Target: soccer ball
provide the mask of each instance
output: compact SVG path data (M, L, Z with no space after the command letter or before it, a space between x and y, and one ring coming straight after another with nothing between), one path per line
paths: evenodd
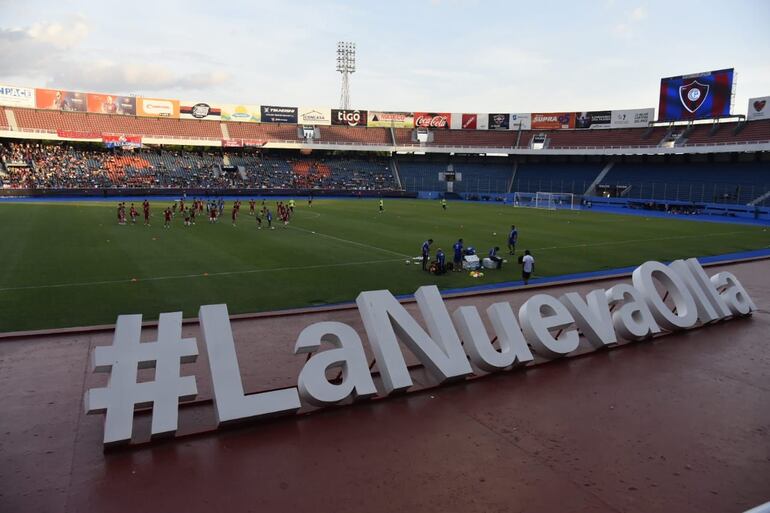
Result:
M495 232L494 231L492 235L495 236L498 234Z

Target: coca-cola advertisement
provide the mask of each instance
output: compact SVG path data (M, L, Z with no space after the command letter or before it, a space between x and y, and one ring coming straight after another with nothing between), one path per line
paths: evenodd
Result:
M366 110L350 110L332 109L331 114L332 118L330 123L333 125L361 126L366 127L368 118Z
M414 117L414 126L417 128L434 128L449 129L451 124L451 113L437 113L415 112Z

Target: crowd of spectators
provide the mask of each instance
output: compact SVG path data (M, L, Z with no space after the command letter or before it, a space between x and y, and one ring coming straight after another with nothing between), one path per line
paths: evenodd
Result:
M258 153L227 153L196 151L173 151L150 149L128 151L92 148L84 149L64 144L22 143L0 144L0 184L6 188L37 189L142 188L278 189L352 190L394 190L398 187L385 159L316 158L289 158Z

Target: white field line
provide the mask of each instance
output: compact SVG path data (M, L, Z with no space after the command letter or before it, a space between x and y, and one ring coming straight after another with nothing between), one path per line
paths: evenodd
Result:
M137 282L156 281L193 278L252 274L266 272L277 272L342 267L354 265L365 265L381 263L401 262L402 258L396 259L386 259L356 262L346 262L330 264L323 264L304 266L252 269L248 270L163 276L146 278L136 278ZM530 251L541 251L587 247L619 245L631 243L663 241L668 240L703 237L703 235L686 235L684 236L677 236L627 240L598 243L590 243L565 246L558 246L535 248ZM1 292L86 286L131 283L133 279L113 280L26 286L0 288ZM376 247L327 235L315 233L337 240L395 254L401 257L411 259L411 256ZM749 230L742 231L720 232L709 235L725 235L751 232ZM310 231L295 227L290 228L311 233Z
M290 228L296 230L315 235L350 244L391 254L406 258L412 258L408 255L387 249L358 242L330 235L301 228L294 226L290 226Z

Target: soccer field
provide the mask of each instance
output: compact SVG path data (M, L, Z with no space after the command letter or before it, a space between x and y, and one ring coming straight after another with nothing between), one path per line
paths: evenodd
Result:
M140 200L136 201L141 216L136 225L117 225L115 202L0 203L0 238L3 248L0 269L0 332L20 330L113 323L118 314L141 313L149 320L164 312L183 310L185 317L195 317L200 304L227 303L231 313L253 312L354 300L359 291L386 288L396 294L413 292L421 284L435 284L443 289L520 280L520 266L506 252L506 236L512 222L520 229L517 256L527 247L537 259L536 276L548 276L634 265L649 259L669 260L680 257L711 255L769 247L770 233L761 227L596 213L589 211L546 211L491 204L451 202L445 213L436 201L386 200L384 213L379 214L376 200L315 200L311 209L301 200L290 226L258 230L245 201L237 227L230 226L230 200L218 225L199 218L196 226L184 227L179 215L170 229L164 229L161 210L171 202L152 201L152 227L142 226ZM501 270L486 271L484 278L472 278L467 272L433 276L410 262L426 238L433 238L432 255L440 247L452 258L451 246L460 236L484 255L495 244L509 261ZM275 201L266 202L274 210Z

